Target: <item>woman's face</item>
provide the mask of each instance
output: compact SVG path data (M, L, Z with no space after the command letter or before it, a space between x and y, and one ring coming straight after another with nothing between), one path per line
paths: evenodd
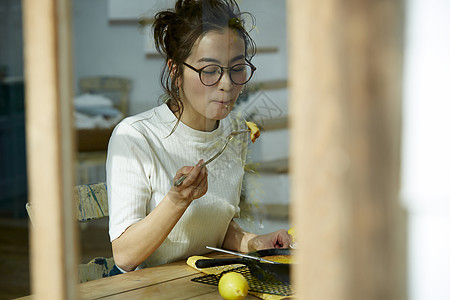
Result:
M243 86L234 84L230 78L226 70L219 82L211 86L206 86L200 81L199 74L188 67L184 66L183 77L180 92L181 97L185 106L181 121L187 125L197 130L210 131L214 129L218 120L225 118L231 110ZM225 67L230 67L240 63L245 63L245 44L243 39L235 32L226 28L224 31L211 31L200 37L193 46L191 54L185 62L197 69L199 69L210 64L216 64Z

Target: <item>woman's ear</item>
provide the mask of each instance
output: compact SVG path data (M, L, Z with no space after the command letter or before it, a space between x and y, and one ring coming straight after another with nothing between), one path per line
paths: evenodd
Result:
M177 87L179 87L179 78L176 78L177 65L176 65L172 59L170 59L167 61L167 65L171 79L176 81L174 81L174 82Z

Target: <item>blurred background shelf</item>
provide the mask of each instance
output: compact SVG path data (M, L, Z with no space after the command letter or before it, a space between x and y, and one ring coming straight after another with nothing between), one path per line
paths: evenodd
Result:
M111 133L112 135L113 128L108 128L106 129L80 129L76 130L77 151L80 152L106 151Z
M246 172L253 173L288 173L289 159L287 158L279 158L281 159L276 159L271 161L267 161L247 164L246 166Z

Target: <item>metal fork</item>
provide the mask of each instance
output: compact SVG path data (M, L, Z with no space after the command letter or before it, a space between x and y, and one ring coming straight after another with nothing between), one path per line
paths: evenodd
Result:
M224 145L221 150L208 160L205 162L201 164L201 166L202 168L217 158L225 149L230 141L236 136L243 133L250 132L250 129L246 129L248 130L241 130L232 132L226 137L226 141ZM184 174L184 175L175 181L174 186L178 186L181 185L188 175L189 174Z

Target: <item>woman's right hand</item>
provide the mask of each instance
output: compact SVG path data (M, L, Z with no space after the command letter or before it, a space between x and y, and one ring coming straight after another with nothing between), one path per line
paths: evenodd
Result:
M207 168L201 166L204 160L200 160L195 166L185 166L178 170L174 178L174 182L185 174L187 174L186 179L178 186L173 186L169 192L169 196L172 201L179 205L183 207L188 207L192 201L201 197L206 194L208 188L207 175Z

